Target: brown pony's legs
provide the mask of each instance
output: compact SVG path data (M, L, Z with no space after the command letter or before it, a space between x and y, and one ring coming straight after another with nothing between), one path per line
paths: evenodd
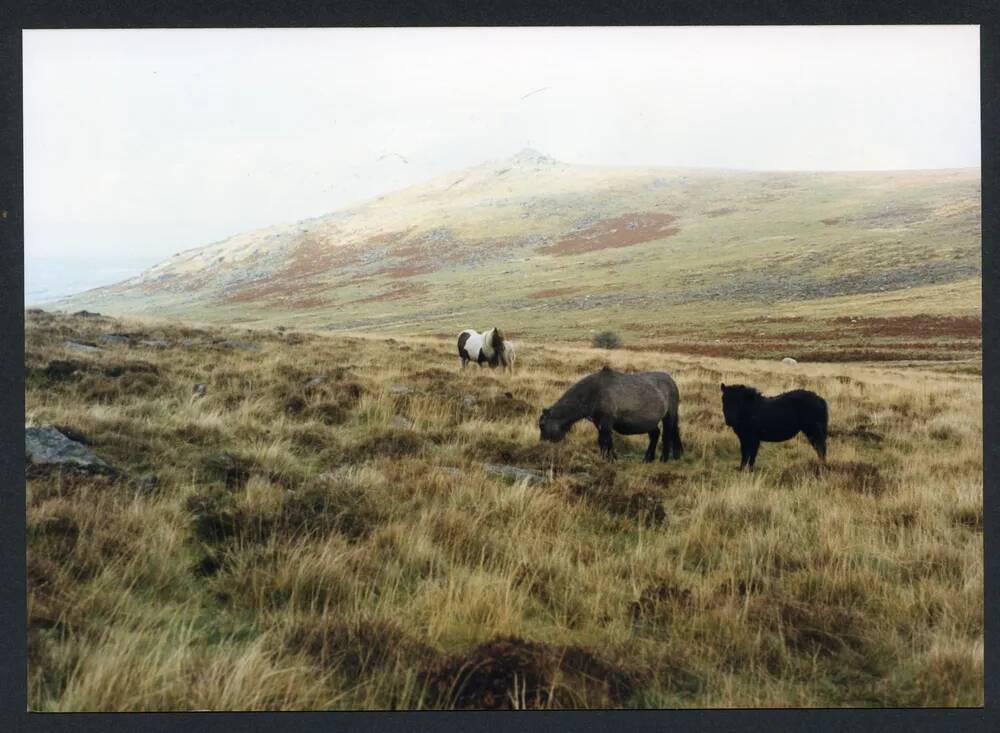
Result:
M598 446L603 456L609 460L615 460L617 457L614 450L613 443L613 435L612 428L608 425L598 425Z
M657 443L660 437L660 431L657 427L648 433L650 441L646 452L644 456L643 462L649 463L654 461L655 457Z

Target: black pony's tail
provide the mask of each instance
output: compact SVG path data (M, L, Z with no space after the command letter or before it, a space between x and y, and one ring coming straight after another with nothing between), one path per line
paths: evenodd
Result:
M816 415L804 431L809 442L813 447L822 461L826 461L829 417L828 403L821 397L816 394Z

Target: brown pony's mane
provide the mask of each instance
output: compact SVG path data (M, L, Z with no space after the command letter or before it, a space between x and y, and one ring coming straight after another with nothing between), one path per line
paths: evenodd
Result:
M493 355L489 361L494 367L498 364L506 364L504 353L504 336L502 331L497 327L493 327L490 342L491 347L493 351Z

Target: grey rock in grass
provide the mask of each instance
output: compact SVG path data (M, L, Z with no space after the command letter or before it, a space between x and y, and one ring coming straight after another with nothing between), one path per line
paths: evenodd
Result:
M506 465L486 463L484 467L487 474L497 475L517 481L525 481L530 484L538 484L545 483L547 480L544 474L539 471Z
M66 348L81 353L98 354L103 353L103 349L92 345L84 344L72 341L67 341L62 345Z
M138 341L140 345L150 348L163 349L168 348L172 345L169 341L157 339L151 339L147 340Z
M135 484L137 489L142 492L146 493L150 493L159 485L159 478L157 474L153 472L146 472L137 478Z
M129 339L127 335L116 333L109 333L107 334L103 334L97 339L101 342L109 344L129 344Z
M463 407L468 408L472 408L477 404L477 400L475 396L470 394L465 394L462 399L462 403Z
M87 370L87 364L78 361L56 360L49 362L43 371L46 377L53 380L59 380L66 379L76 374L82 370Z
M396 384L391 384L387 386L387 391L392 394L410 394L415 391L413 388L406 385Z
M407 418L396 414L388 423L390 427L407 430L412 430L414 427L414 422Z
M207 386L203 382L198 384L194 385L193 393L197 396L204 396L207 392Z
M317 387L327 382L329 378L324 375L320 375L311 378L305 382L305 388L312 388Z
M25 438L26 458L32 464L38 466L52 466L69 468L90 473L114 475L118 472L79 442L72 440L51 425L44 427L25 427Z
M799 362L793 358L789 357L785 357L781 360L783 364L790 365L795 365Z

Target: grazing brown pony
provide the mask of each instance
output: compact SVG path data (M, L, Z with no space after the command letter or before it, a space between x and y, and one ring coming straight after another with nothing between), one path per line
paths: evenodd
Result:
M649 443L643 462L651 462L655 459L656 445L661 434L659 423L663 425L661 461L668 461L668 453L677 460L683 452L679 429L679 392L675 382L667 372L620 373L607 366L599 371L584 378L568 389L556 403L542 411L539 421L540 439L552 442L561 441L573 424L582 419L589 419L598 430L598 446L603 456L611 460L617 458L613 446L613 431L624 435L649 434Z

